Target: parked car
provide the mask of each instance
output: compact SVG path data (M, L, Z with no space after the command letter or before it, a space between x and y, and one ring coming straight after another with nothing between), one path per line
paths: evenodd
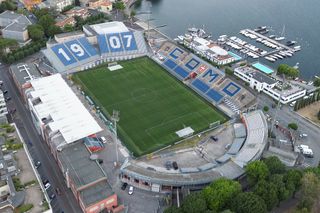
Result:
M8 97L4 100L9 101L11 100L11 97Z
M37 169L41 166L41 162L40 161L36 161L35 164L35 168Z
M107 142L106 138L102 136L101 138L100 136L100 141L103 143L107 143Z
M167 161L165 164L166 169L169 170L172 168L172 162L171 161Z
M60 189L58 188L56 188L55 191L58 195L61 195L62 194Z
M172 167L175 169L173 170L178 170L178 165L176 161L175 161L173 162L172 163Z
M56 194L53 193L50 195L49 196L52 201L56 196Z
M45 185L44 183L45 190L48 190L51 186L51 185L48 181Z
M8 92L9 91L5 90L4 89L3 94L7 94Z
M128 194L131 195L132 195L134 190L133 186L130 186L129 189Z
M214 141L218 141L218 138L215 136L210 136L210 138Z
M123 183L121 187L122 190L125 190L128 184L127 183Z
M309 136L308 135L304 133L305 134L300 134L299 137L301 138Z
M302 152L303 155L310 158L313 158L313 153L312 149L303 149Z

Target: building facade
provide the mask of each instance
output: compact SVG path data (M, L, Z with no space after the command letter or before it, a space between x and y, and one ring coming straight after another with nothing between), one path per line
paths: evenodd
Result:
M0 31L2 31L2 36L3 38L14 39L18 41L19 42L25 42L30 39L29 38L27 27L32 24L30 20L25 16L20 14L15 13L11 11L6 11L0 14L0 28L4 28Z
M268 95L275 100L279 100L283 104L287 104L305 96L307 91L303 88L299 86L293 84L289 82L282 86L283 82L282 82L264 74L254 68L250 66L239 67L234 69L234 75L246 82L249 83L250 87L258 91L259 92L263 92Z

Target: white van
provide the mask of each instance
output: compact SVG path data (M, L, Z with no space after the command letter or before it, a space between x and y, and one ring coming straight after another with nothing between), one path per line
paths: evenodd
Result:
M310 149L305 149L302 151L303 155L305 155L307 157L311 157L312 159L313 155L313 151Z
M302 151L306 149L310 149L309 146L301 144L301 145L298 146L298 148Z
M102 136L101 138L100 136L100 141L104 143L108 143L107 142L106 138Z

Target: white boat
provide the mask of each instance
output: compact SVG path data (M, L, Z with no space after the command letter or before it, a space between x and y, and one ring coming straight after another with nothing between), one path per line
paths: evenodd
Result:
M266 56L265 59L272 62L276 62L274 61L276 60L270 57Z
M284 57L288 56L284 53L285 52L280 51L278 54Z
M296 46L293 48L296 52L297 51L301 50L301 46Z
M289 57L290 57L294 54L289 53L291 52L286 51L285 54Z
M280 59L284 59L282 58L284 57L278 54L275 54L273 55Z
M276 35L271 35L268 37L272 39L276 38Z
M269 57L274 59L275 60L279 59L278 58L272 55L269 56Z
M275 40L277 41L281 41L285 39L285 37L276 37Z

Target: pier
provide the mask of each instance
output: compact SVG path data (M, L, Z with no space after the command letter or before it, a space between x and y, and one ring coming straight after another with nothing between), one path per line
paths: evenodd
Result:
M254 31L250 29L244 29L248 32L252 34L256 35L256 36L268 41L269 42L274 44L282 48L283 49L293 52L296 52L296 50L283 44L276 41L275 40L261 34Z

